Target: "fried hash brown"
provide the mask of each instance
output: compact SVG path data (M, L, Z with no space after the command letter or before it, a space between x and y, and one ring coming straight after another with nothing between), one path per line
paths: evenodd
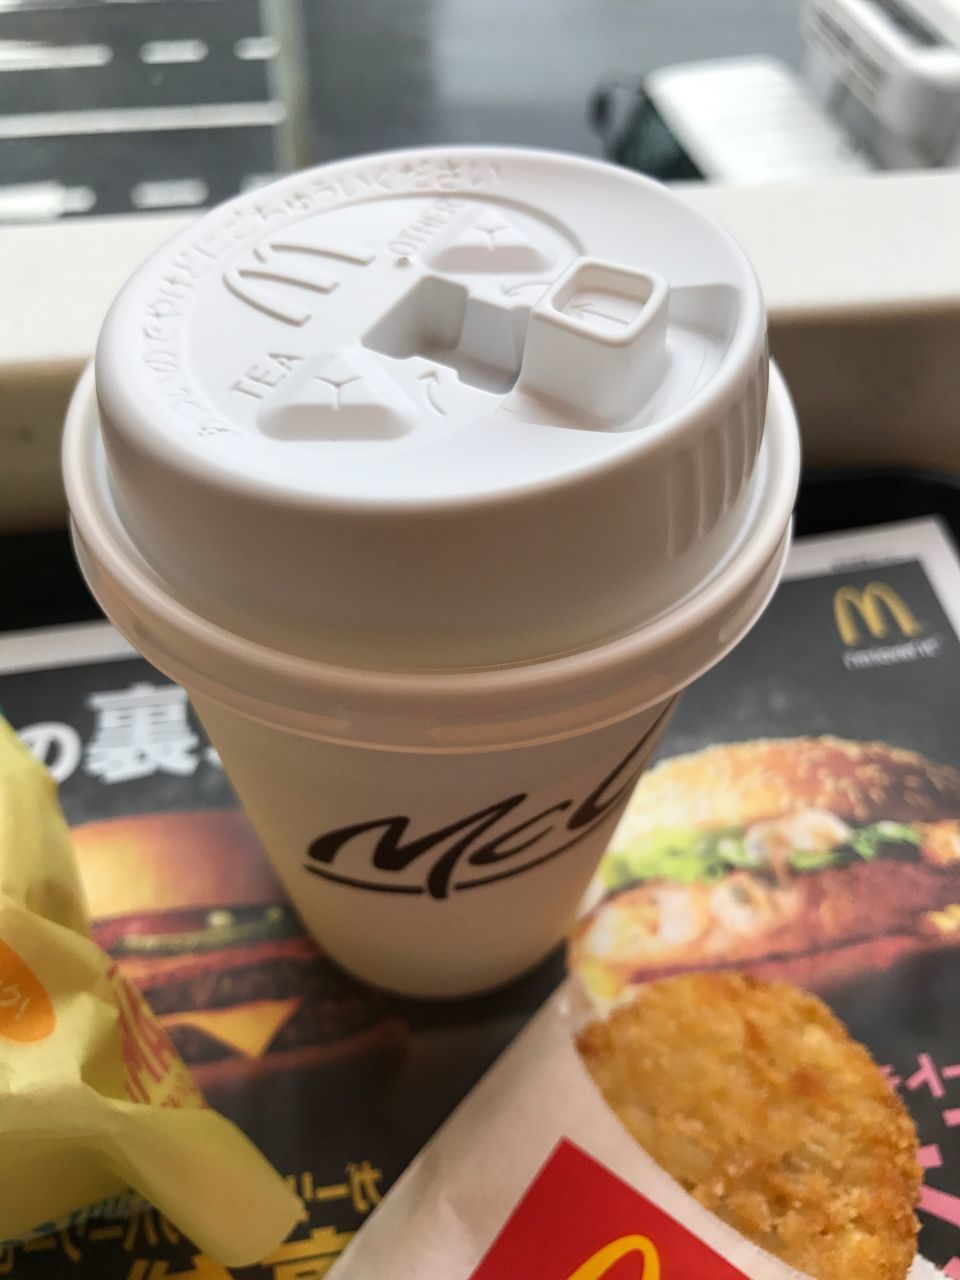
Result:
M819 999L781 982L763 982L737 972L682 975L650 983L601 1021L590 1023L577 1039L581 1056L607 1101L630 1132L669 1173L708 1208L771 1253L818 1280L904 1280L914 1256L917 1224L913 1211L920 1185L916 1135L906 1110L870 1057Z

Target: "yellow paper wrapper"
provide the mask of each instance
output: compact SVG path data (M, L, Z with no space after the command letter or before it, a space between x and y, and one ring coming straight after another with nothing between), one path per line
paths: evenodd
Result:
M302 1211L300 1202L251 1142L230 1122L206 1106L180 1058L143 999L90 938L81 885L52 779L0 718L0 1186L0 1241L21 1237L105 1200L130 1203L131 1192L152 1203L207 1255L228 1266L252 1265L285 1238Z

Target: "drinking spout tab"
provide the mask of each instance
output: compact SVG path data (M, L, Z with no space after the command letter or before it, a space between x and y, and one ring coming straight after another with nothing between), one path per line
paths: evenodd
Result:
M634 416L658 387L667 364L666 342L669 288L661 275L593 258L580 258L558 279L531 310L517 390L528 395L562 402L580 414L604 424L624 423Z

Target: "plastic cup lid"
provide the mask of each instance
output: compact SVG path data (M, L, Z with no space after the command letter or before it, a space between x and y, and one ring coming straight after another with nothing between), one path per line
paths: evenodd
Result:
M112 504L133 544L178 598L218 625L288 653L373 666L442 670L523 662L600 643L662 615L702 586L739 537L763 433L767 384L765 314L749 261L726 233L657 184L608 165L547 153L471 149L401 152L357 159L297 174L213 210L145 263L122 290L104 325L96 357L104 504Z

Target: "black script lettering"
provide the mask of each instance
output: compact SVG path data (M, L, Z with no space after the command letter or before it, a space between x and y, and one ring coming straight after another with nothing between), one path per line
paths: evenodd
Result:
M615 809L628 798L639 779L646 762L647 755L643 750L650 738L645 736L628 754L579 805L568 821L567 826L570 831L575 831L598 820L602 816ZM636 765L617 790L610 795L604 794L623 774L632 764Z
M543 811L503 833L471 853L467 860L471 865L480 866L492 865L515 856L538 843L556 828L556 824L552 823L544 827L525 840L505 847L505 842L527 831L537 823L553 814L566 811L574 802L567 800Z
M319 837L309 846L308 855L312 860L330 865L347 844L368 832L382 831L374 849L372 864L378 870L390 872L402 871L419 858L443 845L444 841L459 835L440 856L432 866L426 880L426 889L435 899L448 897L452 874L457 864L476 838L527 800L526 793L520 793L437 830L404 842L411 820L404 816L369 821L342 828Z
M521 874L564 854L617 814L629 798L672 707L671 702L648 732L583 799L567 798L507 827L507 819L531 797L522 791L417 837L410 834L411 817L400 815L357 823L318 836L308 848L307 871L352 887L387 893L428 894L437 899L446 899L452 891L472 889ZM398 879L396 875L421 862L425 865L416 881ZM496 867L490 874L454 877L463 864L472 869ZM332 867L343 855L352 862L347 868ZM353 857L370 859L360 868ZM523 859L525 852L536 849L535 855Z

